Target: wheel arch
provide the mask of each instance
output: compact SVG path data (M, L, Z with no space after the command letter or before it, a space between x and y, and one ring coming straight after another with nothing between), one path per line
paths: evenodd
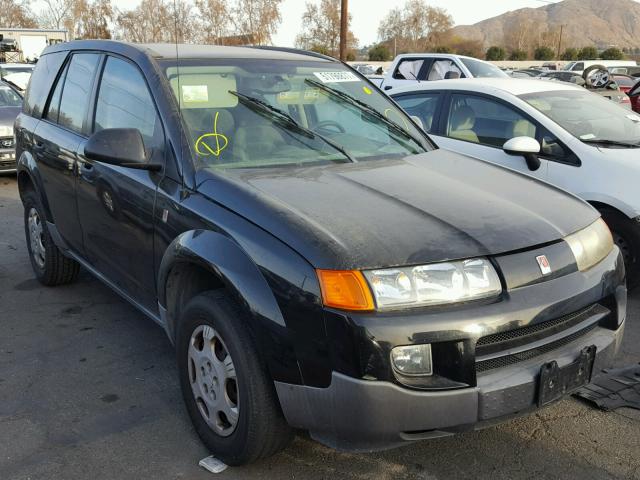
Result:
M19 195L22 201L25 192L32 190L38 197L44 210L47 221L53 223L53 218L45 193L40 175L34 158L29 152L23 151L17 163L18 164L17 173Z
M237 243L221 233L207 230L193 230L183 233L174 240L166 250L160 265L158 277L158 300L160 305L166 312L166 328L171 340L174 342L180 309L194 295L210 289L225 288L254 321L250 328L270 323L285 328L284 319L271 288L258 267L249 256Z

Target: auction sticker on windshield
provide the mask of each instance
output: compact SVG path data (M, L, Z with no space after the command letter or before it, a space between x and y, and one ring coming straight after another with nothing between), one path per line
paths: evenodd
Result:
M329 72L314 72L314 74L318 79L324 83L352 82L361 80L351 72L347 71L331 71Z

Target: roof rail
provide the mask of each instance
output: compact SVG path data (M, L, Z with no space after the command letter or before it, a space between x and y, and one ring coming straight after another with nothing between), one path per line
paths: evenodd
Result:
M252 46L248 45L244 45L243 48L250 48L268 50L284 52L310 56L327 60L332 61L340 61L329 56L315 52L306 50L287 47L268 46L262 45Z

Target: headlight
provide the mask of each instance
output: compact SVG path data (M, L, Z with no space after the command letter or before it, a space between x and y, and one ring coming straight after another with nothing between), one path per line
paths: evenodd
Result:
M13 135L13 128L12 126L0 125L0 137L12 137Z
M503 290L496 271L487 259L472 259L462 261L440 263L411 267L368 271L363 272L370 285L379 309L402 306L437 305L460 302L484 298L498 295Z
M604 221L600 218L595 222L584 229L566 237L565 240L569 245L575 257L579 271L586 271L601 261L610 253L613 248L613 241L611 233Z

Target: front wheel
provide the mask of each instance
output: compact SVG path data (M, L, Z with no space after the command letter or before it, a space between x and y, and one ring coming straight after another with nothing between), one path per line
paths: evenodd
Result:
M178 330L176 345L178 367L182 392L188 412L198 434L204 443L215 456L229 465L242 465L274 454L287 446L293 437L292 429L287 425L280 408L272 381L256 347L256 343L247 328L240 309L223 290L203 293L193 298L183 312Z
M628 218L619 212L607 209L600 211L603 219L610 229L612 233L614 241L621 251L624 260L627 279L627 284L630 289L636 287L640 282L640 224Z

